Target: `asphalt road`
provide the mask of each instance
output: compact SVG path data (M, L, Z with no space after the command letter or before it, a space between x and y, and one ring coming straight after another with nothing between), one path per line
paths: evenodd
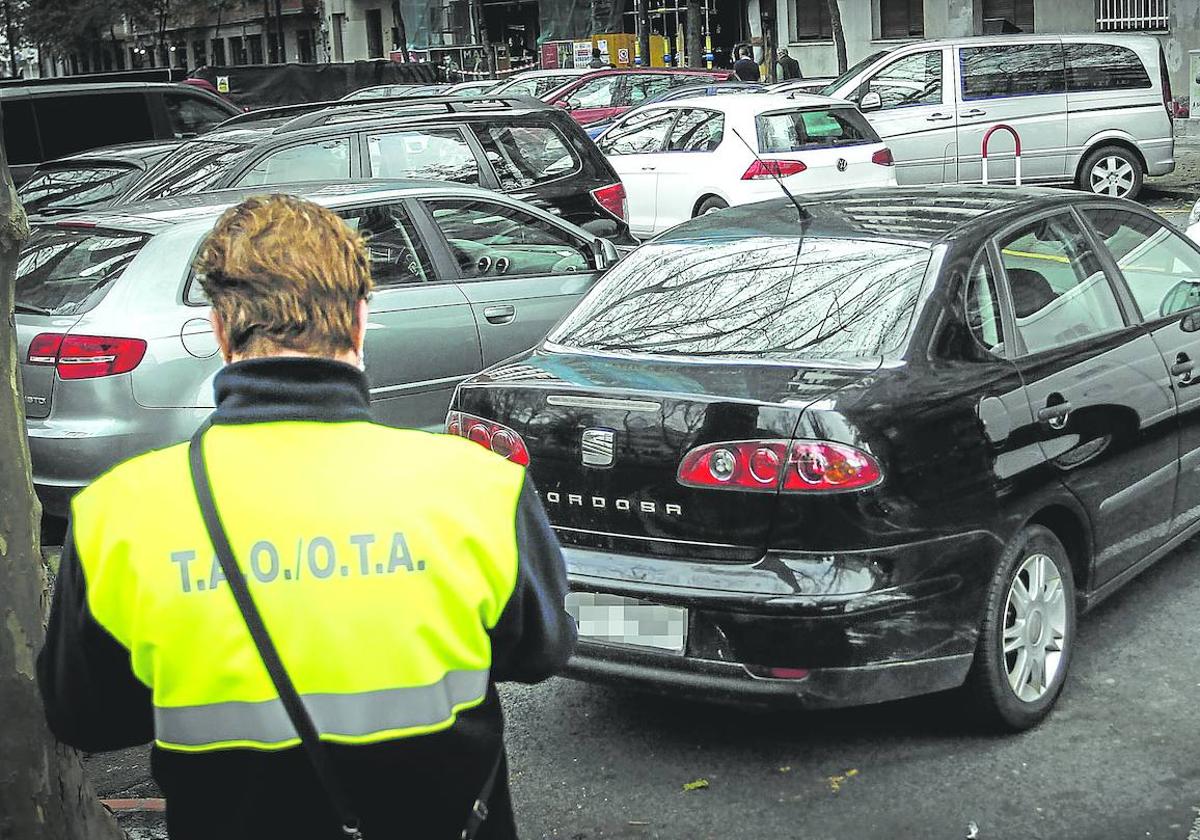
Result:
M681 702L563 680L504 690L514 794L525 838L804 838L808 840L868 840L872 838L967 838L973 823L981 840L1200 838L1200 620L1200 541L1194 541L1165 559L1081 621L1073 670L1057 710L1038 729L1018 736L981 735L966 718L956 693L838 712L752 713L733 708ZM153 797L144 749L88 759L93 780L103 797ZM684 786L705 779L708 787L685 792Z

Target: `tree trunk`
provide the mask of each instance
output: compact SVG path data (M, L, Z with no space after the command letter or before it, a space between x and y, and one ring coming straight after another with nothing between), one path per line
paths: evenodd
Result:
M400 4L400 0L392 0L391 6L398 39L397 48L401 54L403 62L408 62L408 48L406 26Z
M0 716L0 836L52 840L120 840L121 834L111 816L101 807L84 775L78 753L57 743L47 728L35 678L35 659L44 637L45 570L37 547L40 507L33 492L22 399L18 376L13 310L15 268L20 244L28 233L28 224L12 183L5 152L0 145L0 466L0 598L0 695L3 699L3 712Z
M650 24L648 12L648 6L649 0L634 0L635 8L636 29L638 40L638 49L641 57L642 67L651 67L650 44Z
M3 7L5 23L5 36L9 48L10 70L10 75L15 78L18 71L17 67L16 48L16 34L13 26L10 5L11 0L3 0Z
M840 11L839 0L827 0L833 39L835 44L838 66L838 75L844 73L848 68L847 52L844 31Z
M703 58L702 27L702 0L687 0L686 9L686 16L685 45L687 66L695 68L704 66Z
M276 37L280 63L286 64L288 60L287 57L285 35L283 21L283 16L281 0L274 0L274 5L276 32Z

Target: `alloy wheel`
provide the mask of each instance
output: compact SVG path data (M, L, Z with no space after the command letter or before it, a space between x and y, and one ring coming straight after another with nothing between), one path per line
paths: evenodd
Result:
M1005 609L1003 644L1004 669L1010 687L1017 698L1026 702L1034 702L1046 694L1062 667L1066 642L1067 610L1064 586L1056 564L1047 554L1037 553L1026 558L1010 583Z
M1130 162L1119 156L1111 155L1099 159L1092 167L1089 176L1089 184L1092 191L1097 194L1115 197L1126 197L1132 192L1135 181L1135 171Z

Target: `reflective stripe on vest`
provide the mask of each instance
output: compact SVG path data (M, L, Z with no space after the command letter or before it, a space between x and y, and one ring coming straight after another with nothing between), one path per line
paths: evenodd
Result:
M306 694L302 698L324 740L349 741L366 739L383 733L417 729L427 731L452 722L458 711L482 702L487 692L488 671L452 671L436 684L349 694ZM286 747L298 742L298 737L280 699L261 702L228 702L189 707L155 708L156 741L162 746L179 748L212 747L230 743L253 744L265 747Z

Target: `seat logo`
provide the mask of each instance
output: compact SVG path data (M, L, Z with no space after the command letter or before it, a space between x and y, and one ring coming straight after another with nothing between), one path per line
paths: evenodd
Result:
M605 468L613 466L615 458L615 431L603 428L591 428L583 432L581 441L582 463L586 466Z
M843 158L839 158L836 163L836 167L839 172L845 172L848 167L848 162Z

